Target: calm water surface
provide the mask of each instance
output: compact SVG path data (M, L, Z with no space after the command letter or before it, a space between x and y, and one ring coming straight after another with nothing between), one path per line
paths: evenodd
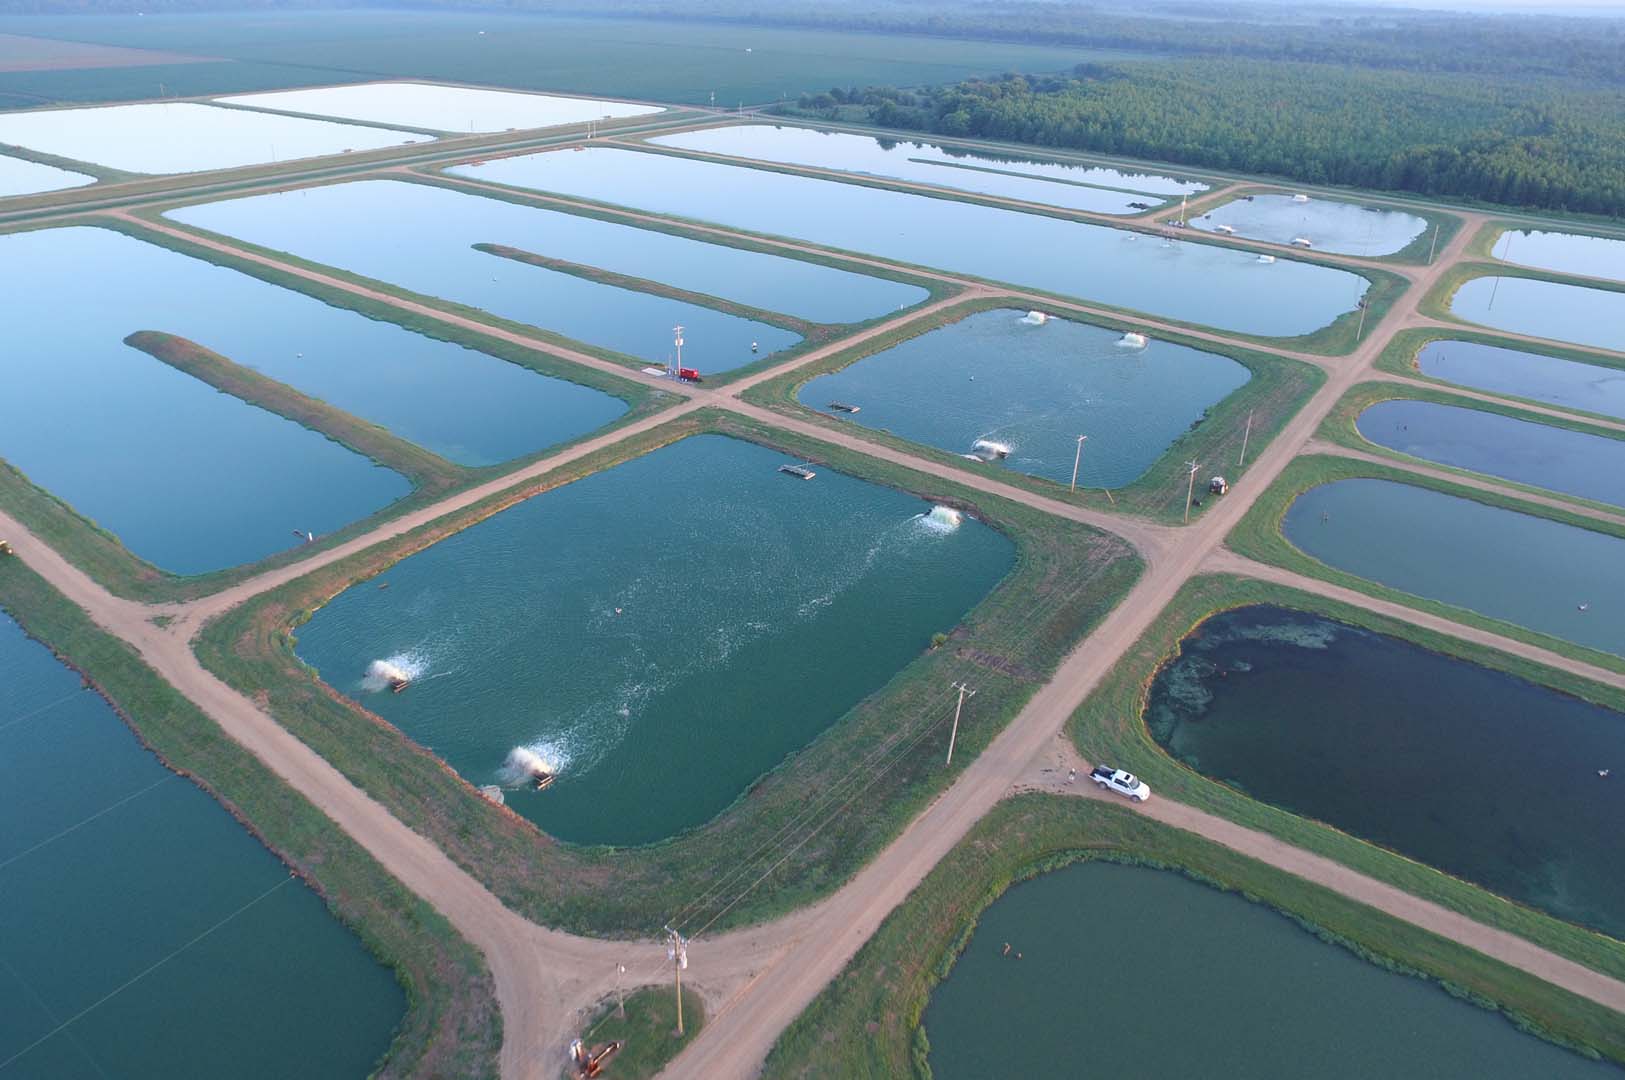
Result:
M836 372L811 380L797 395L805 406L823 410L834 400L860 405L850 420L956 453L969 453L978 439L995 440L1012 448L1004 464L1019 471L1069 483L1079 434L1088 434L1078 481L1088 487L1119 487L1136 479L1210 407L1249 380L1247 369L1229 358L1157 340L1142 350L1118 347L1118 332L1054 319L1039 327L1022 323L1023 312L997 310L977 314L914 338Z
M1127 214L1165 202L1170 195L1205 190L1205 185L1181 182L1168 177L1126 174L1110 169L1024 161L1003 161L997 158L949 151L937 145L794 127L739 125L674 134L649 140L656 145L903 180L1081 210Z
M1163 240L1117 229L943 199L711 162L595 147L588 150L520 156L451 170L468 177L684 216L988 278L1258 335L1289 336L1313 332L1354 307L1367 288L1365 279L1346 271L1286 260L1262 266L1253 255L1199 243Z
M1486 276L1472 279L1461 286L1452 300L1451 311L1463 319L1517 333L1625 352L1625 293L1527 278Z
M204 792L169 771L143 749L107 704L5 616L0 614L0 917L0 1074L11 1080L95 1080L108 1077L255 1078L364 1076L388 1045L406 1006L394 978L327 911L323 903Z
M1399 399L1379 402L1364 411L1357 420L1358 431L1368 440L1413 456L1614 505L1625 505L1625 441L1574 431L1488 412L1430 402Z
M1206 231L1217 231L1220 225L1231 227L1236 236L1287 245L1299 238L1307 238L1317 250L1364 256L1381 256L1400 251L1424 231L1428 223L1419 216L1334 200L1315 199L1296 204L1288 194L1263 194L1250 199L1237 199L1189 221L1192 227Z
M1164 870L1086 862L1014 886L982 914L965 952L930 999L923 1018L933 1074L948 1080L1017 1076L1247 1077L1251 1080L1361 1080L1381 1076L1481 1078L1487 1080L1618 1076L1617 1071L1523 1034L1498 1015L1452 997L1424 981L1388 972L1314 936L1270 909Z
M425 136L407 132L226 108L188 102L164 102L6 113L0 114L0 142L44 153L135 173L166 174L222 169L386 147L425 140Z
M1153 681L1146 720L1156 740L1187 765L1266 801L1355 834L1557 916L1625 938L1625 785L1613 778L1625 765L1625 715L1493 670L1318 616L1261 606L1226 612L1202 623ZM1531 783L1507 783L1510 761Z
M1534 230L1518 230L1505 233L1496 242L1494 252L1497 258L1513 263L1567 273L1625 281L1625 240L1595 236Z
M1332 567L1420 596L1452 604L1603 651L1625 655L1625 540L1406 484L1363 478L1332 481L1301 494L1288 509L1281 527L1290 543Z
M639 844L669 836L714 817L749 785L921 654L933 632L951 629L1014 565L1014 546L998 532L969 519L952 529L922 516L932 508L920 500L821 468L811 482L776 472L789 458L722 436L695 436L523 503L403 561L382 577L389 587L360 583L320 610L299 632L299 654L337 688L357 697L476 784L509 783L508 806L565 840ZM560 778L548 792L530 792L504 767L517 746L559 766ZM386 660L416 679L403 693L390 694L366 677L374 660Z
M222 97L217 101L256 108L459 133L474 133L536 128L596 120L650 115L664 111L662 107L599 99L563 97L460 86L399 82L383 82Z
M1482 344L1451 340L1430 341L1417 355L1417 366L1423 374L1465 386L1523 397L1552 404L1625 419L1625 370Z
M95 177L38 163L24 159L0 154L0 198L65 189L88 185L95 182Z
M302 324L344 323L375 348L412 349L433 344L390 325L376 322L102 229L72 228L0 236L0 293L7 301L9 346L2 360L9 390L0 396L0 455L44 488L117 535L133 553L175 573L196 574L261 558L295 544L293 530L329 533L398 499L410 489L405 478L300 425L225 394L123 343L136 330L160 330L190 338L244 363L262 357L270 375L307 340Z

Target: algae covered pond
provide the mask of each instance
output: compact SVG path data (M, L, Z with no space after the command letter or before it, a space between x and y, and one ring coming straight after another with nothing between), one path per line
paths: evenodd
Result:
M92 1080L114 1076L272 1080L293 1076L364 1076L383 1054L406 1007L393 977L329 914L323 902L202 790L167 769L136 740L102 697L81 688L81 679L0 613L0 922L0 1074L11 1080Z
M656 153L593 147L583 151L524 155L449 170L455 175L687 217L1029 287L1215 327L1268 336L1307 335L1354 308L1367 289L1367 279L1347 271L1285 259L1265 266L1252 254L1201 243L1170 240L1102 226L947 199Z
M1527 398L1561 406L1625 419L1625 370L1485 344L1453 340L1430 341L1417 355L1416 364L1423 374L1460 385Z
M1604 1080L1618 1072L1520 1032L1501 1016L1449 995L1435 985L1377 967L1260 905L1165 870L1085 862L1015 885L983 912L964 952L931 996L923 1017L932 1074L945 1080L1016 1076L1248 1077L1252 1080L1363 1080L1378 1076L1459 1077L1494 1080L1594 1078Z
M772 768L925 651L932 633L949 630L1014 566L1014 546L1002 534L970 518L958 521L915 498L819 467L811 482L777 472L788 457L723 435L698 435L533 498L432 546L338 596L299 630L298 653L338 690L353 695L477 785L505 784L508 806L562 839L624 845L657 840L709 820ZM530 791L517 768L529 754L558 768L559 780L545 792ZM377 675L404 671L414 682L392 695Z
M1088 435L1079 470L1079 484L1088 487L1120 487L1140 477L1177 438L1202 419L1207 409L1247 382L1249 370L1230 358L1158 340L1143 348L1120 348L1118 332L1054 318L1039 326L1026 323L1022 312L1002 309L975 314L809 381L797 395L802 404L823 411L833 400L859 406L851 421L958 454L970 454L979 441L1010 448L1002 463L1013 469L1068 484L1080 434Z
M1456 468L1467 469L1595 501L1625 506L1625 441L1474 409L1416 400L1394 399L1376 403L1364 410L1357 419L1358 430L1367 440L1403 453Z
M1449 306L1452 314L1469 321L1515 333L1625 352L1625 292L1512 276L1483 276L1466 281L1456 292Z
M1384 480L1358 478L1333 481L1303 492L1287 510L1281 526L1286 539L1305 553L1337 569L1416 595L1458 606L1595 649L1625 656L1625 539L1411 485Z
M1225 612L1203 621L1156 676L1148 698L1146 722L1156 740L1184 764L1266 802L1331 825L1557 916L1625 939L1625 783L1625 715L1496 671L1317 615L1258 605Z
M1228 231L1239 237L1286 245L1307 239L1315 250L1370 257L1389 255L1402 250L1424 231L1428 223L1417 215L1335 200L1315 198L1300 203L1287 194L1262 194L1249 198L1236 199L1190 220L1191 227L1210 232Z

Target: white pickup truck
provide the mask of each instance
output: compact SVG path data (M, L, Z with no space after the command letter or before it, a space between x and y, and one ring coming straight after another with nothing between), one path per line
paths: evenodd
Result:
M1127 796L1138 802L1144 802L1151 794L1150 787L1129 772L1104 765L1098 765L1092 770L1091 778L1101 789L1108 789Z

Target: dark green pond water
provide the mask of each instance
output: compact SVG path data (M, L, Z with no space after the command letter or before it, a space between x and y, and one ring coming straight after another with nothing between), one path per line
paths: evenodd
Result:
M923 1019L930 1046L929 1066L939 1080L986 1080L997 1077L1130 1077L1151 1080L1233 1077L1255 1080L1367 1080L1379 1077L1479 1080L1519 1080L1618 1077L1618 1071L1523 1034L1501 1016L1456 999L1428 982L1383 970L1315 937L1272 910L1168 871L1086 862L1016 885L984 912L965 952L931 997Z
M1315 615L1260 605L1222 613L1203 622L1156 677L1148 700L1147 724L1157 740L1183 763L1267 802L1333 825L1562 918L1625 937L1625 716L1503 673Z
M406 1006L394 978L328 912L321 901L206 794L145 751L102 698L81 688L80 678L0 614L0 1075L9 1080L105 1080L109 1077L219 1078L362 1077L386 1049Z
M1330 566L1420 596L1452 604L1600 650L1625 656L1625 539L1402 483L1361 478L1333 481L1305 491L1287 508L1281 531L1294 546Z
M555 835L574 841L631 844L667 837L716 816L757 777L803 745L924 651L933 632L950 630L1014 565L1014 544L972 518L956 524L918 499L820 467L810 482L777 472L785 456L743 441L707 435L692 437L525 502L401 562L380 579L355 586L326 605L299 632L299 654L339 690L351 694L446 761L473 784L508 784L507 805ZM515 750L553 763L561 778L546 792L533 792L511 769ZM415 678L403 694L386 693L373 662L385 661Z

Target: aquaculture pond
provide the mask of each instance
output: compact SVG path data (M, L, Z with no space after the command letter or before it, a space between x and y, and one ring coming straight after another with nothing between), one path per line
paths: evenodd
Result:
M1265 801L1368 839L1551 914L1625 939L1625 782L1625 715L1504 673L1436 653L1406 642L1315 615L1261 605L1225 612L1204 621L1152 682L1145 720L1157 741L1188 766ZM1510 766L1529 782L1508 783Z
M1269 908L1167 870L1085 862L1015 885L981 914L967 948L931 996L923 1017L932 1074L945 1080L981 1080L997 1076L1247 1077L1251 1080L1362 1079L1378 1076L1469 1077L1497 1080L1617 1077L1617 1071L1521 1032L1499 1015L1452 996L1431 983L1383 969L1316 937Z
M648 140L656 145L764 161L821 168L932 185L1067 208L1113 214L1134 214L1182 195L1206 190L1206 185L1149 174L1132 174L1105 168L991 156L947 149L936 144L792 127L753 124L694 130Z
M675 156L602 148L520 156L450 170L458 175L683 216L1031 287L1193 322L1267 336L1310 334L1356 306L1368 286L1364 278L1346 271L1284 259L1262 265L1254 255L1200 243L1169 240L1113 228L932 197Z
M1464 386L1517 396L1556 405L1625 419L1625 370L1489 345L1453 340L1437 340L1422 347L1415 360L1422 374Z
M186 207L168 213L177 220L369 276L418 292L447 299L661 364L671 354L673 325L686 326L685 359L705 372L731 369L799 342L799 336L788 330L705 306L622 287L476 250L475 244L491 244L677 286L707 295L820 322L851 322L873 318L919 302L928 295L923 288L803 262L421 184L392 181L363 181ZM395 227L400 220L413 220L412 230Z
M1213 405L1249 380L1248 369L1226 357L1156 340L1141 348L1120 346L1120 333L1054 318L1035 326L1024 312L998 309L966 317L806 383L797 396L808 407L827 411L833 401L859 407L857 414L835 412L858 423L959 454L980 454L1018 471L1069 483L1081 433L1089 436L1079 468L1079 483L1088 487L1117 487L1133 482ZM1008 457L996 458L997 449L1008 449Z
M1511 332L1625 352L1625 291L1613 291L1521 277L1489 276L1470 279L1457 290L1451 302L1451 312L1460 318Z
M1601 502L1625 506L1625 441L1473 409L1422 401L1398 399L1375 403L1357 418L1358 431L1369 441L1413 456Z
M0 291L8 300L7 393L0 395L0 457L119 538L135 554L177 574L195 574L255 560L298 543L292 533L329 533L388 504L410 490L406 479L308 428L222 392L123 342L135 330L158 330L189 338L241 362L261 361L271 375L303 346L317 344L304 325L347 321L352 341L409 354L424 339L106 230L78 227L0 236Z
M146 752L103 699L81 686L81 679L0 613L0 913L0 1074L9 1079L90 1080L112 1076L277 1078L293 1076L365 1076L387 1048L407 1004L396 981L327 910L323 902L208 795Z
M157 174L183 173L261 164L399 145L429 138L414 133L184 102L163 102L0 113L0 142L47 154L134 173Z
M53 191L78 187L95 183L95 177L11 156L0 154L0 198Z
M713 818L748 786L923 653L933 632L950 630L1014 565L1014 546L1001 533L903 494L817 466L810 482L777 471L792 459L750 443L700 434L534 498L429 548L335 598L299 630L298 654L339 691L353 695L477 785L503 784L508 806L562 839L587 843L631 844L658 840ZM557 783L538 793L527 784L528 768L539 761L558 771ZM389 693L392 676L412 679L401 693Z
M1228 232L1239 237L1285 245L1307 240L1314 249L1358 256L1385 256L1400 251L1423 232L1428 223L1417 215L1335 200L1314 198L1301 202L1287 194L1265 194L1237 199L1189 220L1192 227L1211 232Z
M1508 230L1498 239L1492 253L1503 261L1565 273L1625 281L1625 239L1535 230Z
M1305 553L1333 567L1416 595L1458 606L1606 652L1625 655L1625 539L1423 488L1384 480L1360 478L1329 482L1302 493L1287 510L1281 526L1286 539Z
M379 82L220 97L216 101L254 108L457 133L485 133L577 123L593 120L642 116L663 112L664 107L601 99L566 97L451 85L439 85L411 82Z

